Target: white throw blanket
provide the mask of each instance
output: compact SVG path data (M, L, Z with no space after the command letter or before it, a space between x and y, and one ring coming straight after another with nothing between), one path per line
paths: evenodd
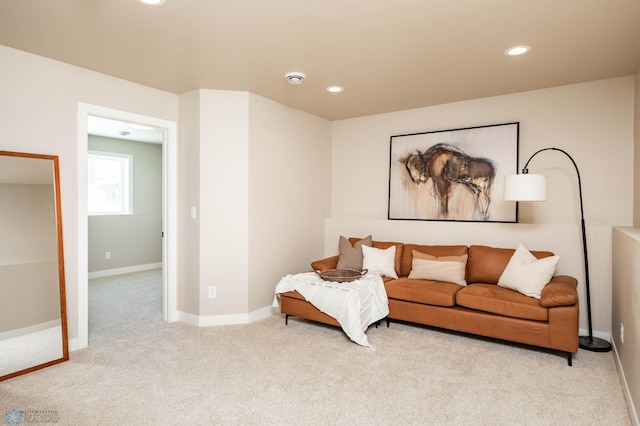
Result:
M282 278L276 287L273 307L279 306L278 294L296 290L309 302L321 311L337 320L349 338L356 343L366 347L370 346L365 332L370 325L386 317L389 313L387 296L382 279L379 274L369 273L360 279L344 283L325 281L313 272L289 275Z

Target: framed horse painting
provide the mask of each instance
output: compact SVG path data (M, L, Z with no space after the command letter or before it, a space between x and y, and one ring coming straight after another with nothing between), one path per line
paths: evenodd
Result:
M388 219L490 222L517 222L517 203L502 200L504 175L516 174L518 170L519 122L391 136L390 143L389 204Z

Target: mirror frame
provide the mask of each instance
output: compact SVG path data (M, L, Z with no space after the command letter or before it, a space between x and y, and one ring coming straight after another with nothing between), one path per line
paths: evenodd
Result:
M55 202L55 213L57 233L58 267L58 276L59 286L62 339L62 357L4 375L0 377L0 381L5 380L41 369L69 360L68 339L66 301L64 261L63 241L61 199L60 192L59 157L56 155L38 154L7 151L0 150L0 156L6 156L47 160L51 160L53 165L54 188Z

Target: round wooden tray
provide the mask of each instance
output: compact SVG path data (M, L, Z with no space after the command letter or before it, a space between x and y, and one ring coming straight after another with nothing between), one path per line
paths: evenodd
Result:
M343 282L350 282L361 278L368 273L367 269L362 270L346 269L330 269L332 270L321 271L317 270L315 271L322 279L326 281Z

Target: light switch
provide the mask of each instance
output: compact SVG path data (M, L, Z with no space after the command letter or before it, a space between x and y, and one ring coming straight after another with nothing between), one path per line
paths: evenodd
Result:
M190 215L192 219L195 219L197 216L196 212L196 208L195 206L191 206L190 211Z

